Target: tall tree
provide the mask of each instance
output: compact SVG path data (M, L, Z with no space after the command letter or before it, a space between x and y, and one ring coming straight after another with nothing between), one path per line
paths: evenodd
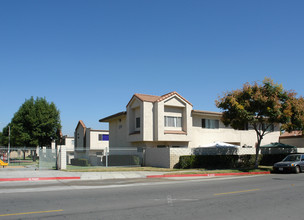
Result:
M58 140L59 136L58 135L61 128L60 113L53 102L49 103L47 101L45 98L35 98L31 97L30 99L26 100L15 114L10 124L11 128L11 134L14 145L25 146L29 147L44 146L51 146L52 140Z
M223 110L222 120L225 125L229 125L235 129L240 129L246 124L251 125L255 131L257 136L256 150L255 167L258 168L258 157L260 149L260 145L263 138L268 133L272 132L271 128L278 124L282 125L282 129L289 131L296 130L303 130L304 120L304 101L302 97L297 98L295 92L284 90L281 84L274 83L272 79L266 78L260 85L255 81L252 85L248 83L244 84L242 89L230 91L226 93L216 101L216 106Z

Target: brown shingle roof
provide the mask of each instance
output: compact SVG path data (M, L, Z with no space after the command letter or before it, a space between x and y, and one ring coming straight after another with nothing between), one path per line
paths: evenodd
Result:
M157 101L160 97L160 96L149 95L143 94L136 94L138 93L134 94L134 96L135 96L141 100L144 101L149 102L153 102Z
M78 125L77 123L76 130L79 125L80 124L83 128L87 128L86 127L83 121L81 120L79 120Z
M204 111L198 110L192 110L192 112L193 114L202 115L218 116L222 116L222 113L220 112Z
M297 137L301 137L303 135L302 132L303 131L293 131L291 132L284 132L281 136L280 134L280 138L286 138Z
M125 115L126 115L126 111L122 111L124 112L120 112L104 118L99 120L99 122L109 122L109 120L111 120L117 117L119 117Z
M158 102L159 102L168 98L174 95L177 95L178 96L186 102L192 106L193 106L190 102L183 97L175 91L173 92L171 92L160 97L157 101Z
M187 100L179 94L178 93L174 91L161 96L150 95L142 94L137 94L139 93L134 94L127 105L128 106L133 98L136 97L142 101L149 102L153 102L151 103L158 102L162 101L174 95L176 95L186 102L192 106L192 104Z

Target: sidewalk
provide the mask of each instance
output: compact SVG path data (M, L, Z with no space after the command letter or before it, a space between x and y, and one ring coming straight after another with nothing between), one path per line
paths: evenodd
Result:
M112 172L70 172L54 170L39 170L17 169L8 169L4 168L0 170L0 182L7 181L29 181L52 180L95 180L118 179L145 178L159 178L182 177L214 177L218 176L253 175L270 174L270 172L261 172L239 173L227 173L205 174L186 174L170 175L170 172L165 172L143 171L134 171Z
M136 171L114 172L70 172L54 170L40 170L10 169L2 168L0 171L0 181L28 181L51 180L96 180L115 179L119 179L142 178L147 178L147 176L156 175L163 175L168 172L163 172L141 171Z

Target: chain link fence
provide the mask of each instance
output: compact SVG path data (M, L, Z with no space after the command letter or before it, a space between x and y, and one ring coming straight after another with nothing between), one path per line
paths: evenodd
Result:
M109 148L106 148L98 150L90 150L83 148L85 149L79 149L75 150L74 154L74 158L70 160L72 165L81 166L99 166L103 167L118 166L143 166L143 152L142 148L111 148L109 151Z
M39 157L37 153L37 148L21 147L16 148L16 147L8 149L8 147L6 147L2 146L1 148L0 146L0 159L4 162L9 163L9 166L15 168L19 167L20 168L38 168L39 160L38 162Z

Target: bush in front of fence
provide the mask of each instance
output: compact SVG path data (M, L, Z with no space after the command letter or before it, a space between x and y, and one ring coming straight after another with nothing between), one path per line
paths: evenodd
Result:
M212 169L214 169L235 168L237 163L238 163L239 157L238 155L192 155L188 156L181 156L179 162L179 167L183 169L199 168Z
M89 166L89 163L87 159L83 159L73 158L75 159L71 159L71 165L80 166Z
M140 164L140 160L139 156L135 155L108 155L108 165L111 166L139 166ZM105 157L104 155L102 160L104 165L105 165L106 161L106 155Z
M281 161L288 155L290 154L287 153L285 154L264 154L261 159L260 164L263 165L267 166L271 166L275 163Z
M246 168L253 167L255 163L255 155L191 155L189 156L180 156L179 163L175 167L183 169L201 168L210 169L225 169L242 168ZM259 155L259 165L271 166L275 163L282 160L288 154L265 154L263 155Z

